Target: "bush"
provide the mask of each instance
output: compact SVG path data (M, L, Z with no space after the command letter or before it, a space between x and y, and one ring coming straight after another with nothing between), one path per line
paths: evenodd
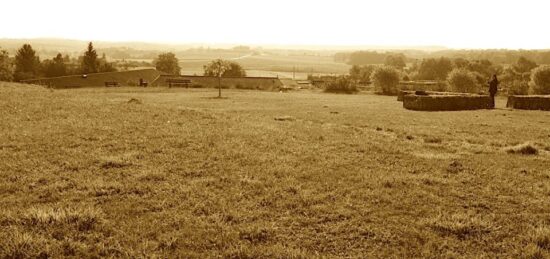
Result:
M399 72L395 68L388 66L381 66L374 71L371 76L371 80L375 88L375 92L383 94L393 95L398 93L398 86L400 78Z
M508 95L527 95L529 90L529 84L527 81L521 80L512 80L508 85L509 89L508 90Z
M325 92L329 92L350 93L354 93L358 91L356 84L352 82L352 80L348 77L344 76L340 76L326 85L325 88Z
M452 91L458 92L469 93L478 93L480 89L476 78L475 74L467 70L463 69L453 69L446 79Z
M530 88L530 92L533 94L537 94L544 95L550 94L550 66L542 66L533 70L531 74Z

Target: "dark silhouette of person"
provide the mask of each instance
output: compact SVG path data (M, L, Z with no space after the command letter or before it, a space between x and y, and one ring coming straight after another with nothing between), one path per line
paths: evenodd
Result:
M497 94L499 82L495 73L492 77L491 81L488 82L489 86L489 93L491 97L492 101L492 108L495 108L495 95Z

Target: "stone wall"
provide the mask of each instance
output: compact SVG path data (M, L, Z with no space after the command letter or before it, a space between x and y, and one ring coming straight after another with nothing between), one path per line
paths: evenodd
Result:
M273 77L222 77L220 81L223 88L247 89L270 90L279 90L283 85L279 78ZM217 88L219 81L218 77L202 76L188 76L184 75L182 76L162 75L151 85L156 86L168 86L167 79L185 79L191 81L190 87L199 88Z
M403 107L410 110L427 111L452 111L465 110L488 109L492 108L492 101L490 96L482 95L405 95L403 98Z
M507 107L516 109L535 110L545 110L550 111L550 95L524 95L526 96L518 95L513 95L508 97Z

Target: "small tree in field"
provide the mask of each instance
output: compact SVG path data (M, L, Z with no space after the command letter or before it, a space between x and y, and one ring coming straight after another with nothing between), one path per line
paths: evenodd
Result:
M12 61L9 57L8 52L0 49L0 81L12 81L13 79L13 65Z
M454 69L448 74L447 81L452 91L456 92L469 93L479 93L479 86L477 82L476 77L473 73L465 69Z
M371 80L374 86L375 92L383 94L396 94L398 90L398 86L400 78L399 72L394 68L390 66L382 66L375 69L371 76Z
M30 44L24 44L18 51L15 58L15 74L14 76L17 81L34 78L38 76L40 65L40 61L38 57Z
M550 66L540 66L542 67L535 68L532 72L531 76L531 80L529 84L530 86L530 92L534 94L546 95L550 94Z
M171 52L166 52L168 53L163 53L159 54L157 58L154 61L155 66L158 71L164 72L173 75L180 75L181 73L181 69L179 65L179 61L178 58L176 58L175 54Z
M221 77L245 77L246 73L239 63L218 59L212 61L203 67L204 71L204 76L209 76L218 77L218 81L219 97L221 97Z

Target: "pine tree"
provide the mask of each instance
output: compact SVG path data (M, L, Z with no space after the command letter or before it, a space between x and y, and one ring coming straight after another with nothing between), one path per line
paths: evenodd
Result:
M30 44L24 44L18 51L15 58L15 74L14 76L17 81L34 78L38 76L40 65L39 57L38 57Z
M98 56L96 51L93 47L93 45L91 41L88 45L87 51L85 52L83 57L82 58L81 69L83 74L93 73L97 73L99 64L98 60Z

